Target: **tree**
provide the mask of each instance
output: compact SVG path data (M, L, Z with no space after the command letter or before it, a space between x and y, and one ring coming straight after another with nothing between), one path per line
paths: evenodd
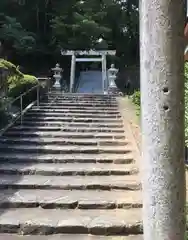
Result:
M123 65L135 63L139 61L139 48L138 19L138 0L129 0L125 1L117 0L53 0L0 0L0 11L7 17L11 16L11 22L14 18L14 27L10 27L14 30L16 25L16 34L20 31L25 34L26 38L22 38L22 42L15 40L17 41L10 40L10 36L5 38L7 29L5 26L8 24L1 21L0 29L4 36L2 40L6 40L8 45L7 50L11 46L11 51L17 53L16 55L19 55L24 52L27 59L28 53L33 56L33 59L43 56L44 65L48 55L48 61L59 55L61 48L68 49L85 49L98 47L97 41L101 38L105 40L107 46L111 49L116 49ZM32 52L28 49L24 47L27 45L32 45ZM34 45L33 37L36 40ZM20 24L21 28L17 26ZM13 42L15 44L8 44ZM26 12L28 14L22 14Z
M25 30L19 22L14 18L1 14L0 17L0 37L2 52L0 53L6 57L12 53L10 52L14 49L20 52L26 52L30 51L34 48L35 44L35 40L33 34L30 33Z
M116 48L120 56L125 56L125 58L130 59L131 55L134 55L133 60L138 59L139 46L138 9L138 1L125 1L127 2L116 0L86 0L84 1L72 0L65 3L61 1L56 1L54 5L54 16L52 23L53 34L59 47L75 49L95 48L96 43L99 38L103 38L111 49Z

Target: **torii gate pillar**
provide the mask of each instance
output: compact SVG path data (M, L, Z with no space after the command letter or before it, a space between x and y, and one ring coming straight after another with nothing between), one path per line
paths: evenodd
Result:
M143 210L144 240L184 240L185 230L185 177L184 154L184 35L183 37L185 15L184 10L183 1L175 0L157 0L153 1L149 0L140 0L140 29L141 49L140 53L141 57L141 85L142 127L142 158L141 165L143 196Z
M72 56L71 63L71 67L70 82L70 92L73 92L74 81L75 77L75 73L76 61L76 57L74 53Z

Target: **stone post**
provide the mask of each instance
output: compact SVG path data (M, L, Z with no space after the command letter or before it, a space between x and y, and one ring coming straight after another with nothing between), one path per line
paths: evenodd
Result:
M104 53L102 56L102 79L103 83L102 84L103 88L103 92L104 94L107 90L107 68L106 64L107 66L106 61L106 56Z
M75 79L75 72L76 62L76 58L75 54L72 55L71 64L71 69L70 84L70 92L72 93L73 92L73 88Z
M141 166L143 197L143 210L144 240L184 240L185 228L185 178L184 155L184 57L184 42L183 35L185 15L184 10L183 1L177 0L140 0L140 36L141 48L140 52L141 58L141 79L142 133L142 155Z

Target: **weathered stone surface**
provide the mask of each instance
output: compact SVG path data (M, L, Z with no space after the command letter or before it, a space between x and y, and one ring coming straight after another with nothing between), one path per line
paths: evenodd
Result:
M54 121L35 120L29 121L31 120L24 120L23 123L24 126L32 125L37 126L42 126L44 125L49 126L47 125L56 126L62 126L78 128L79 127L84 127L89 128L87 127L96 128L122 128L123 126L123 124L119 123L115 124L111 123L102 123L104 124L98 123L80 123L68 122L56 121L56 119L53 119ZM20 124L18 121L17 124Z
M29 111L30 113L33 112L38 112L43 113L47 112L60 113L70 113L74 115L75 114L86 114L90 113L95 114L102 114L113 115L111 116L120 114L121 113L117 110L107 109L102 110L96 109L95 108L88 110L90 109L78 109L80 108L74 109L64 109L50 108L46 109L41 107L39 108L33 108Z
M20 136L39 137L51 137L56 138L54 137L71 138L78 138L85 139L85 138L89 139L93 138L98 139L102 139L106 138L111 139L125 139L125 137L124 133L107 133L109 132L102 133L98 133L92 132L94 133L78 132L69 132L55 131L57 132L51 131L33 131L35 132L29 131L15 131L11 129L4 134L4 136Z
M65 113L67 114L63 113L49 112L39 113L41 112L28 112L24 115L29 116L52 116L57 117L55 116L64 117L62 116L71 117L82 117L91 118L91 117L95 119L96 118L108 118L112 119L121 118L121 115L119 114L115 114L115 115L100 113L102 114L90 113L76 113L73 115L70 113Z
M36 116L30 115L32 116L27 116L25 115L23 119L25 120L34 121L40 120L41 121L58 121L72 123L108 123L117 123L115 124L121 123L122 125L122 119L120 118L98 118L86 117L82 117L64 116L56 116L55 118L52 116Z
M87 141L84 139L73 139L60 137L55 138L51 137L39 138L32 137L34 138L21 137L23 138L17 137L2 137L4 138L0 138L0 143L4 143L9 144L18 143L26 145L27 144L37 144L41 145L48 144L67 145L71 145L88 146L114 146L112 147L119 146L124 146L128 144L128 140L124 140L112 139L110 140L105 138L101 140L102 139L87 139Z
M94 154L103 153L116 153L123 154L130 153L132 149L131 148L130 146L115 146L117 147L113 148L110 146L74 146L66 145L68 146L62 145L53 144L51 145L43 145L29 144L31 145L11 144L2 143L1 142L0 147L1 152L5 152L10 151L17 153L16 152L35 153L61 153L63 154L68 153L90 153Z
M102 98L95 98L97 97L93 98L87 97L81 98L83 97L77 97L73 98L72 96L70 97L66 97L68 98L63 97L53 98L56 97L51 95L48 99L49 101L60 102L68 101L69 102L75 102L73 103L78 102L82 103L84 102L89 103L87 102L98 103L103 103L114 104L116 103L116 99L114 97L113 99L101 97Z
M119 189L132 190L136 190L140 189L140 184L137 175L113 176L113 181L111 176L73 176L51 176L49 179L49 176L44 176L24 175L22 178L18 175L12 175L2 174L0 180L0 188L6 189L9 188L16 189L20 188L27 189L69 189L67 190L74 189L80 190L93 189L104 190Z
M26 235L35 234L41 235L44 234L63 233L86 234L91 233L94 235L99 235L102 233L103 235L116 234L142 234L141 209L135 209L127 210L123 209L95 210L75 210L49 209L35 208L37 209L20 208L22 209L10 209L6 211L1 214L0 223L0 233L6 232L17 233Z
M105 106L107 105L99 106L101 105L97 106L90 106L83 104L81 105L79 104L75 106L74 105L72 106L68 106L68 108L66 107L64 103L60 105L57 105L55 102L53 105L49 104L40 104L39 108L38 106L33 106L32 109L58 109L67 111L68 110L79 110L77 109L86 111L88 110L90 111L94 109L95 110L109 111L107 110L111 111L117 111L119 112L118 106Z
M118 106L117 102L113 102L109 103L104 101L97 101L93 102L85 100L83 100L78 102L70 100L63 100L63 107L73 107L77 106L84 107L82 106L87 107L118 107ZM44 101L40 103L40 106L61 106L62 108L62 103L61 99L60 101L58 100L54 102L51 102L50 100L48 101Z
M36 163L40 162L45 163L105 163L124 164L128 164L133 163L134 159L132 154L112 154L114 153L108 154L100 153L96 155L92 154L43 154L31 153L27 154L21 153L17 153L17 154L8 152L10 153L0 153L0 159L1 163L4 162L20 163L21 162L32 163Z
M118 106L117 102L113 102L111 103L99 101L95 102L85 101L78 102L66 100L63 101L63 107L62 105L62 101L60 100L61 101L50 102L44 101L40 103L40 106L48 107L49 105L53 107L53 106L62 107L73 108L77 107L94 108L110 108L114 109L119 107Z
M101 132L118 133L124 133L124 129L122 128L107 128L97 127L99 128L91 127L86 128L82 127L76 127L78 128L72 127L68 127L64 125L58 127L56 126L15 126L10 129L16 131L37 131L41 130L46 131L53 131L70 132Z
M82 191L82 190L73 191L65 190L54 190L52 195L52 190L19 190L17 191L9 189L7 190L1 190L0 195L0 208L15 207L29 208L33 207L52 208L67 208L94 209L98 209L96 208L103 209L128 208L140 208L142 205L142 197L140 191L127 191L127 192L120 190L105 191L89 190Z
M47 164L43 163L33 164L24 163L20 164L19 163L13 164L8 163L10 164L4 163L6 164L0 164L0 173L11 174L22 174L37 175L56 176L60 175L65 176L78 175L82 176L86 175L91 176L115 175L129 175L138 173L138 169L136 168L134 164L125 165L121 164L113 164L91 163L86 164L72 163L68 163L64 164L60 163L52 164Z
M122 236L105 236L79 235L74 235L70 234L66 235L67 234L61 235L61 234L46 236L22 236L6 234L0 234L0 240L143 240L143 236L141 235L136 235Z
M132 145L127 140L123 126L123 120L118 112L116 99L108 96L75 96L71 94L59 98L51 97L48 103L39 108L35 107L24 116L23 124L20 128L18 120L17 126L10 129L0 139L0 214L0 232L34 235L34 239L28 236L22 240L58 240L62 239L81 240L91 239L96 240L141 240L141 236L107 237L107 235L117 235L138 234L142 233L141 214L142 203L139 177L134 162ZM4 240L21 240L20 235L2 235ZM51 235L58 233L71 234L69 235ZM42 234L50 236L38 236ZM51 106L51 99L54 101Z

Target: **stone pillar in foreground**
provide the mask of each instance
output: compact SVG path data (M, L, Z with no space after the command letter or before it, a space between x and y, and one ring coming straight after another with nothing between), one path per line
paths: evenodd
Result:
M184 41L183 36L185 19L184 16L183 1L177 0L140 0L140 23L141 57L141 92L142 114L142 153L141 168L143 192L143 212L144 234L144 240L184 240L185 226L185 214L184 210L185 204L185 178L184 155L184 57Z

